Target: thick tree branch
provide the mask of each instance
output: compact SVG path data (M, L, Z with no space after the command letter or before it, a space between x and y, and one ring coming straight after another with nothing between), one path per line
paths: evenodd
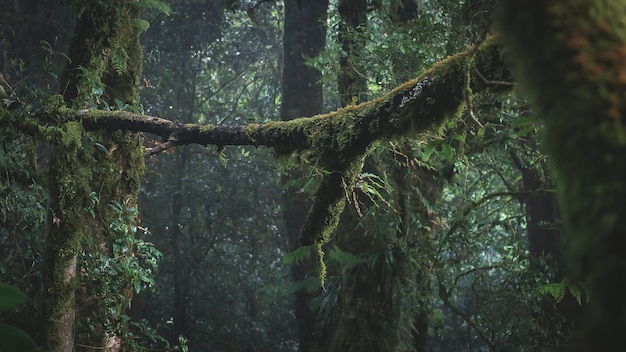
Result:
M81 121L87 130L101 129L146 132L160 136L166 145L152 149L156 152L173 146L193 144L225 146L230 145L250 145L270 147L280 154L309 150L318 152L317 161L321 161L330 156L347 160L363 153L372 142L382 138L397 138L431 129L438 129L443 121L457 113L464 100L466 71L470 67L481 75L472 78L471 85L472 93L488 89L510 90L510 85L492 82L505 82L508 77L500 58L499 47L495 39L491 38L479 47L470 49L441 61L419 77L400 86L378 99L358 105L344 108L328 114L294 120L236 126L182 124L156 117L120 111L104 111L84 110L69 118ZM467 65L467 60L472 60L471 65Z
M420 76L399 86L380 98L354 106L349 106L328 114L293 120L235 126L183 124L156 117L123 111L84 110L74 113L63 108L52 113L67 121L81 121L86 130L122 130L155 134L162 138L164 145L152 149L149 153L155 153L174 146L193 144L222 146L231 145L252 145L273 148L279 155L305 151L319 165L330 166L340 160L347 161L363 154L370 145L377 140L401 138L430 130L438 130L443 122L457 115L467 95L486 90L507 90L512 87L506 83L509 77L500 58L500 47L495 38L490 38L483 44L442 60ZM33 134L37 123L35 118L27 120L20 117L19 124L26 134ZM1 107L2 120L18 122L18 117L10 118L11 112ZM470 93L466 88L469 68L471 72Z
M321 255L321 245L327 241L337 225L339 217L345 206L344 184L351 184L360 172L363 160L375 142L386 139L397 139L415 136L420 133L440 130L445 123L459 116L468 95L485 90L509 90L512 85L492 82L505 82L509 77L500 58L500 47L496 39L492 37L479 46L472 48L441 61L417 78L399 86L380 98L354 106L349 106L328 114L290 120L240 126L225 126L182 124L160 118L120 111L104 111L84 110L76 114L58 113L66 119L81 122L86 130L102 129L152 133L163 138L163 144L147 152L151 154L179 145L195 144L224 146L229 145L249 145L270 147L279 155L296 153L304 160L324 170L325 175L317 191L306 222L302 228L302 245L317 245ZM320 259L322 274L325 267ZM477 70L481 76L474 75Z

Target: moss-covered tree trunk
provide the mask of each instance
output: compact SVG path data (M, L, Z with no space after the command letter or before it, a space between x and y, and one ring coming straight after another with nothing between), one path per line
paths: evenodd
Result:
M78 299L85 299L85 292L95 287L81 287L82 273L76 273L77 254L93 251L111 255L109 222L115 215L108 206L112 202L134 206L143 169L143 154L136 134L128 132L94 132L86 134L81 125L75 122L67 122L55 130L58 135L52 139L55 148L50 171L51 209L44 278L46 293L44 319L46 334L45 348L49 351L71 351L84 345L113 352L123 348L121 339L106 330L105 325L119 327L116 320L127 306L132 295L129 286L116 294L117 316L111 316L101 304L108 299L94 300L80 315L81 319L89 319L90 324L75 324L75 289L79 289ZM108 105L136 105L142 58L138 22L140 10L135 0L110 0L105 2L75 1L79 16L70 50L71 63L63 73L61 87L66 102L80 108ZM86 210L93 205L94 195L100 201L93 210L95 218ZM81 343L75 345L74 330L80 331ZM87 239L96 245L86 246Z
M505 44L517 76L537 112L545 121L547 143L556 169L561 207L565 224L565 242L567 250L569 273L584 284L590 290L590 306L583 333L578 334L575 346L582 351L597 350L622 350L626 348L623 332L626 328L626 305L623 298L624 282L626 275L626 161L626 24L626 3L622 1L600 0L534 0L530 1L500 1L499 18Z
M92 161L87 151L81 150L84 131L81 125L75 122L66 124L57 130L55 149L50 164L50 183L49 228L42 268L42 278L44 289L42 312L43 347L48 351L71 352L74 348L74 327L76 311L74 293L78 286L76 267L80 245L86 229L86 225L84 217L90 191L91 169L83 167Z
M364 264L338 270L337 274L339 289L330 291L339 295L336 306L332 309L337 313L328 324L333 327L323 346L322 351L356 351L367 350L386 351L392 349L395 344L389 337L389 330L394 328L390 301L392 292L389 274L384 268L385 262L381 260L372 265ZM365 100L368 92L366 77L357 63L366 44L362 32L367 24L367 2L363 0L340 0L338 6L340 19L338 37L339 44L342 48L339 59L339 71L337 75L338 96L342 106L350 106ZM356 210L363 212L373 204L354 204L343 211L337 231L342 236L337 236L336 242L340 249L359 258L377 253L383 254L387 249L381 239L385 234L366 231ZM374 167L367 157L363 168L368 172L372 172ZM360 202L356 197L352 201Z

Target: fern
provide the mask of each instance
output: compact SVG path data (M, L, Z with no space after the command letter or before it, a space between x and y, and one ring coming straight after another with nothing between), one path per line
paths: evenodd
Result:
M587 303L589 299L589 296L587 292L584 288L581 291L581 286L571 282L566 278L561 281L562 282L546 284L536 288L535 290L538 294L543 296L548 295L552 296L556 301L558 303L562 301L565 296L566 288L574 297L580 306L582 304L582 294L584 290Z
M311 246L302 246L282 257L282 262L285 264L299 264L303 263L305 259L310 260L311 256Z
M123 48L119 48L116 50L114 50L110 58L112 66L118 75L122 75L127 69L127 63L129 58L127 52Z
M159 0L139 0L138 3L139 6L145 9L150 9L168 15L172 14L171 13L171 9L169 5L169 4Z
M141 19L134 19L132 22L133 26L139 30L139 32L144 32L150 27L150 23L148 21Z
M335 244L329 254L329 258L334 260L339 263L341 267L342 273L345 273L345 271L357 266L364 264L367 262L364 258L355 255L349 252L343 251L337 246Z

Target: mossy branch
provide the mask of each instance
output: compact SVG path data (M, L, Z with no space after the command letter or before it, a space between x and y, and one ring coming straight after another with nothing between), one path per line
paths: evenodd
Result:
M331 113L293 120L235 126L182 124L156 117L121 111L105 111L87 110L71 113L63 112L62 119L81 122L86 130L121 130L150 133L160 136L163 140L161 145L146 151L147 156L171 147L192 144L225 146L230 145L249 145L270 147L279 155L298 154L302 159L326 171L302 231L302 245L324 244L335 228L345 205L345 185L351 184L360 171L363 158L377 141L410 137L426 131L440 130L446 122L459 116L469 90L474 93L487 90L509 90L511 85L492 82L505 82L508 77L500 56L500 47L496 38L491 37L479 46L470 48L463 52L442 60L420 76L399 86L380 98L357 105L343 108Z
M352 160L363 154L372 143L382 139L398 139L429 130L438 130L445 121L456 116L465 100L468 70L472 69L469 87L475 93L488 89L509 90L511 85L503 84L509 79L500 56L500 47L496 38L492 37L479 46L470 48L465 51L440 61L422 75L399 86L380 98L354 106L349 106L327 114L285 121L235 126L183 124L160 118L124 111L83 110L77 111L61 109L54 112L60 121L81 121L86 130L125 130L135 132L146 132L160 136L168 147L192 144L224 146L229 145L250 145L271 147L280 155L298 152L306 155L308 161L321 165ZM32 132L32 122L22 124ZM166 148L162 147L148 152L155 153Z

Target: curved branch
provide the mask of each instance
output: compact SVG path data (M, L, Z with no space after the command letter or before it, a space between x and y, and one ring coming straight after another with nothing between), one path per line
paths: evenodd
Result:
M465 101L465 95L468 90L475 93L487 90L498 91L511 89L510 85L494 85L493 82L507 81L509 77L500 56L500 47L495 37L491 37L479 46L444 59L417 78L407 82L377 99L354 106L349 106L328 114L291 120L238 126L223 126L176 123L162 118L121 111L103 111L85 110L75 113L59 110L55 112L67 120L80 121L86 130L122 130L151 133L159 136L164 140L163 144L146 152L150 155L175 146L193 144L224 146L229 145L249 145L270 147L279 155L298 153L301 158L326 171L305 224L302 229L302 244L318 244L319 250L334 230L345 205L343 183L351 183L360 171L363 158L377 141L411 137L424 132L440 130L445 123L458 117ZM473 69L481 73L480 77L471 75Z
M103 111L85 110L68 117L73 120L80 120L87 130L102 129L152 133L162 137L169 147L180 145L193 144L225 146L230 145L249 145L270 147L280 154L309 150L318 162L331 159L353 160L365 152L369 145L380 139L401 138L425 131L438 129L447 119L455 117L464 101L464 90L469 67L482 74L471 78L470 85L473 92L489 90L509 90L509 85L493 85L508 78L500 57L500 47L493 37L478 47L469 49L439 62L419 77L394 89L382 97L365 103L340 109L328 114L294 120L236 126L182 124L156 117L121 111Z

